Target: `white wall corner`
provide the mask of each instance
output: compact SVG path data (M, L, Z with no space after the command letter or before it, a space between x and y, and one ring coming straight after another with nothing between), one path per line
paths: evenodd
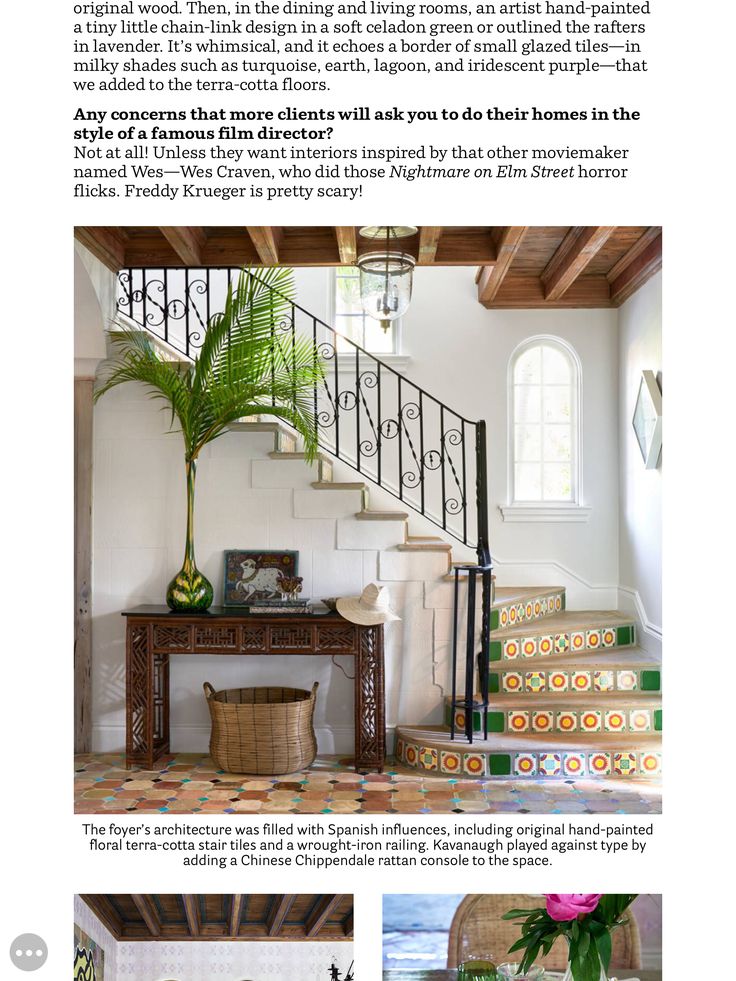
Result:
M650 620L639 592L631 587L619 586L619 596L618 607L620 611L635 615L644 637L640 637L640 645L648 649L661 649L663 634L662 626Z

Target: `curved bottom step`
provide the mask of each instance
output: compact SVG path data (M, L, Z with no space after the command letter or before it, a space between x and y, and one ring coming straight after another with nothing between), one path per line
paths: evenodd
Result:
M426 772L434 771L440 774L503 778L538 777L567 779L584 777L659 778L661 774L661 741L658 733L637 735L635 740L619 734L600 733L589 739L573 734L500 734L486 739L475 739L471 746L462 735L452 740L447 727L398 725L396 731L396 760L405 765Z

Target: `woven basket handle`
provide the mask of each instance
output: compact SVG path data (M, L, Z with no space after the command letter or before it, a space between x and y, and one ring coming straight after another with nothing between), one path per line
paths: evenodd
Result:
M319 687L319 683L315 682L313 685L312 690L312 699L316 698L316 694Z
M203 686L204 692L206 697L208 701L215 695L216 691L214 687L208 682L205 682Z

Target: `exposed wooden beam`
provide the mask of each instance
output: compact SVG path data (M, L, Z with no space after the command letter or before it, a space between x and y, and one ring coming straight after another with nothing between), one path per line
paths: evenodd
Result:
M308 917L306 923L306 937L312 937L319 933L324 924L343 898L343 895L323 895L317 902Z
M161 924L159 916L154 904L150 897L144 894L132 894L131 898L153 938L161 936Z
M442 231L442 226L420 226L418 264L423 265L430 265L434 263L437 254L437 250Z
M106 895L96 894L81 894L80 897L115 938L116 940L120 940L123 934L124 926L123 921L117 912L113 907Z
M285 920L297 897L296 895L278 895L273 897L273 901L267 919L266 924L268 935L272 937L278 936L283 926Z
M541 280L544 288L545 298L549 300L559 300L584 271L615 230L615 226L573 226L569 231L565 238L541 274Z
M261 263L267 267L279 264L279 252L283 238L282 228L269 226L246 226L249 235L258 254Z
M357 235L355 226L335 226L334 230L338 247L340 262L345 265L355 265L357 258Z
M343 922L343 927L345 935L349 937L353 935L354 931L354 912L352 907Z
M189 932L190 936L194 939L200 938L201 933L201 922L200 918L198 896L193 894L182 894L182 898Z
M159 226L160 230L185 266L201 266L203 249L206 242L206 236L202 227L172 226Z
M586 275L576 281L562 297L557 300L546 300L538 273L531 272L515 272L511 271L506 277L501 288L492 301L481 304L488 309L545 309L608 308L612 306L610 298L610 287L605 275Z
M499 290L527 231L527 226L504 226L498 238L497 249L497 255L495 264L484 267L478 279L478 300L483 304L492 302Z
M125 258L125 252L127 236L123 229L118 227L84 226L76 226L75 231L75 237L94 255L106 266L113 271L117 272L126 265Z
M228 932L230 937L238 937L240 929L241 920L247 901L247 895L243 894L234 894L231 898L231 903L228 926Z
M615 306L619 306L643 285L650 278L662 268L662 228L651 226L626 254L609 272L607 276L610 286L610 301Z

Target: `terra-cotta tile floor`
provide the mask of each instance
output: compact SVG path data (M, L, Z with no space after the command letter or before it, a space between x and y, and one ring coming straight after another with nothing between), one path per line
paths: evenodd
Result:
M122 754L91 754L75 758L75 812L80 814L165 813L361 814L536 813L601 813L652 814L661 812L661 789L650 781L616 780L508 780L466 779L421 773L389 762L384 773L357 774L345 757L320 756L309 770L281 777L238 776L216 769L208 755L180 754L163 757L155 770L125 769Z

